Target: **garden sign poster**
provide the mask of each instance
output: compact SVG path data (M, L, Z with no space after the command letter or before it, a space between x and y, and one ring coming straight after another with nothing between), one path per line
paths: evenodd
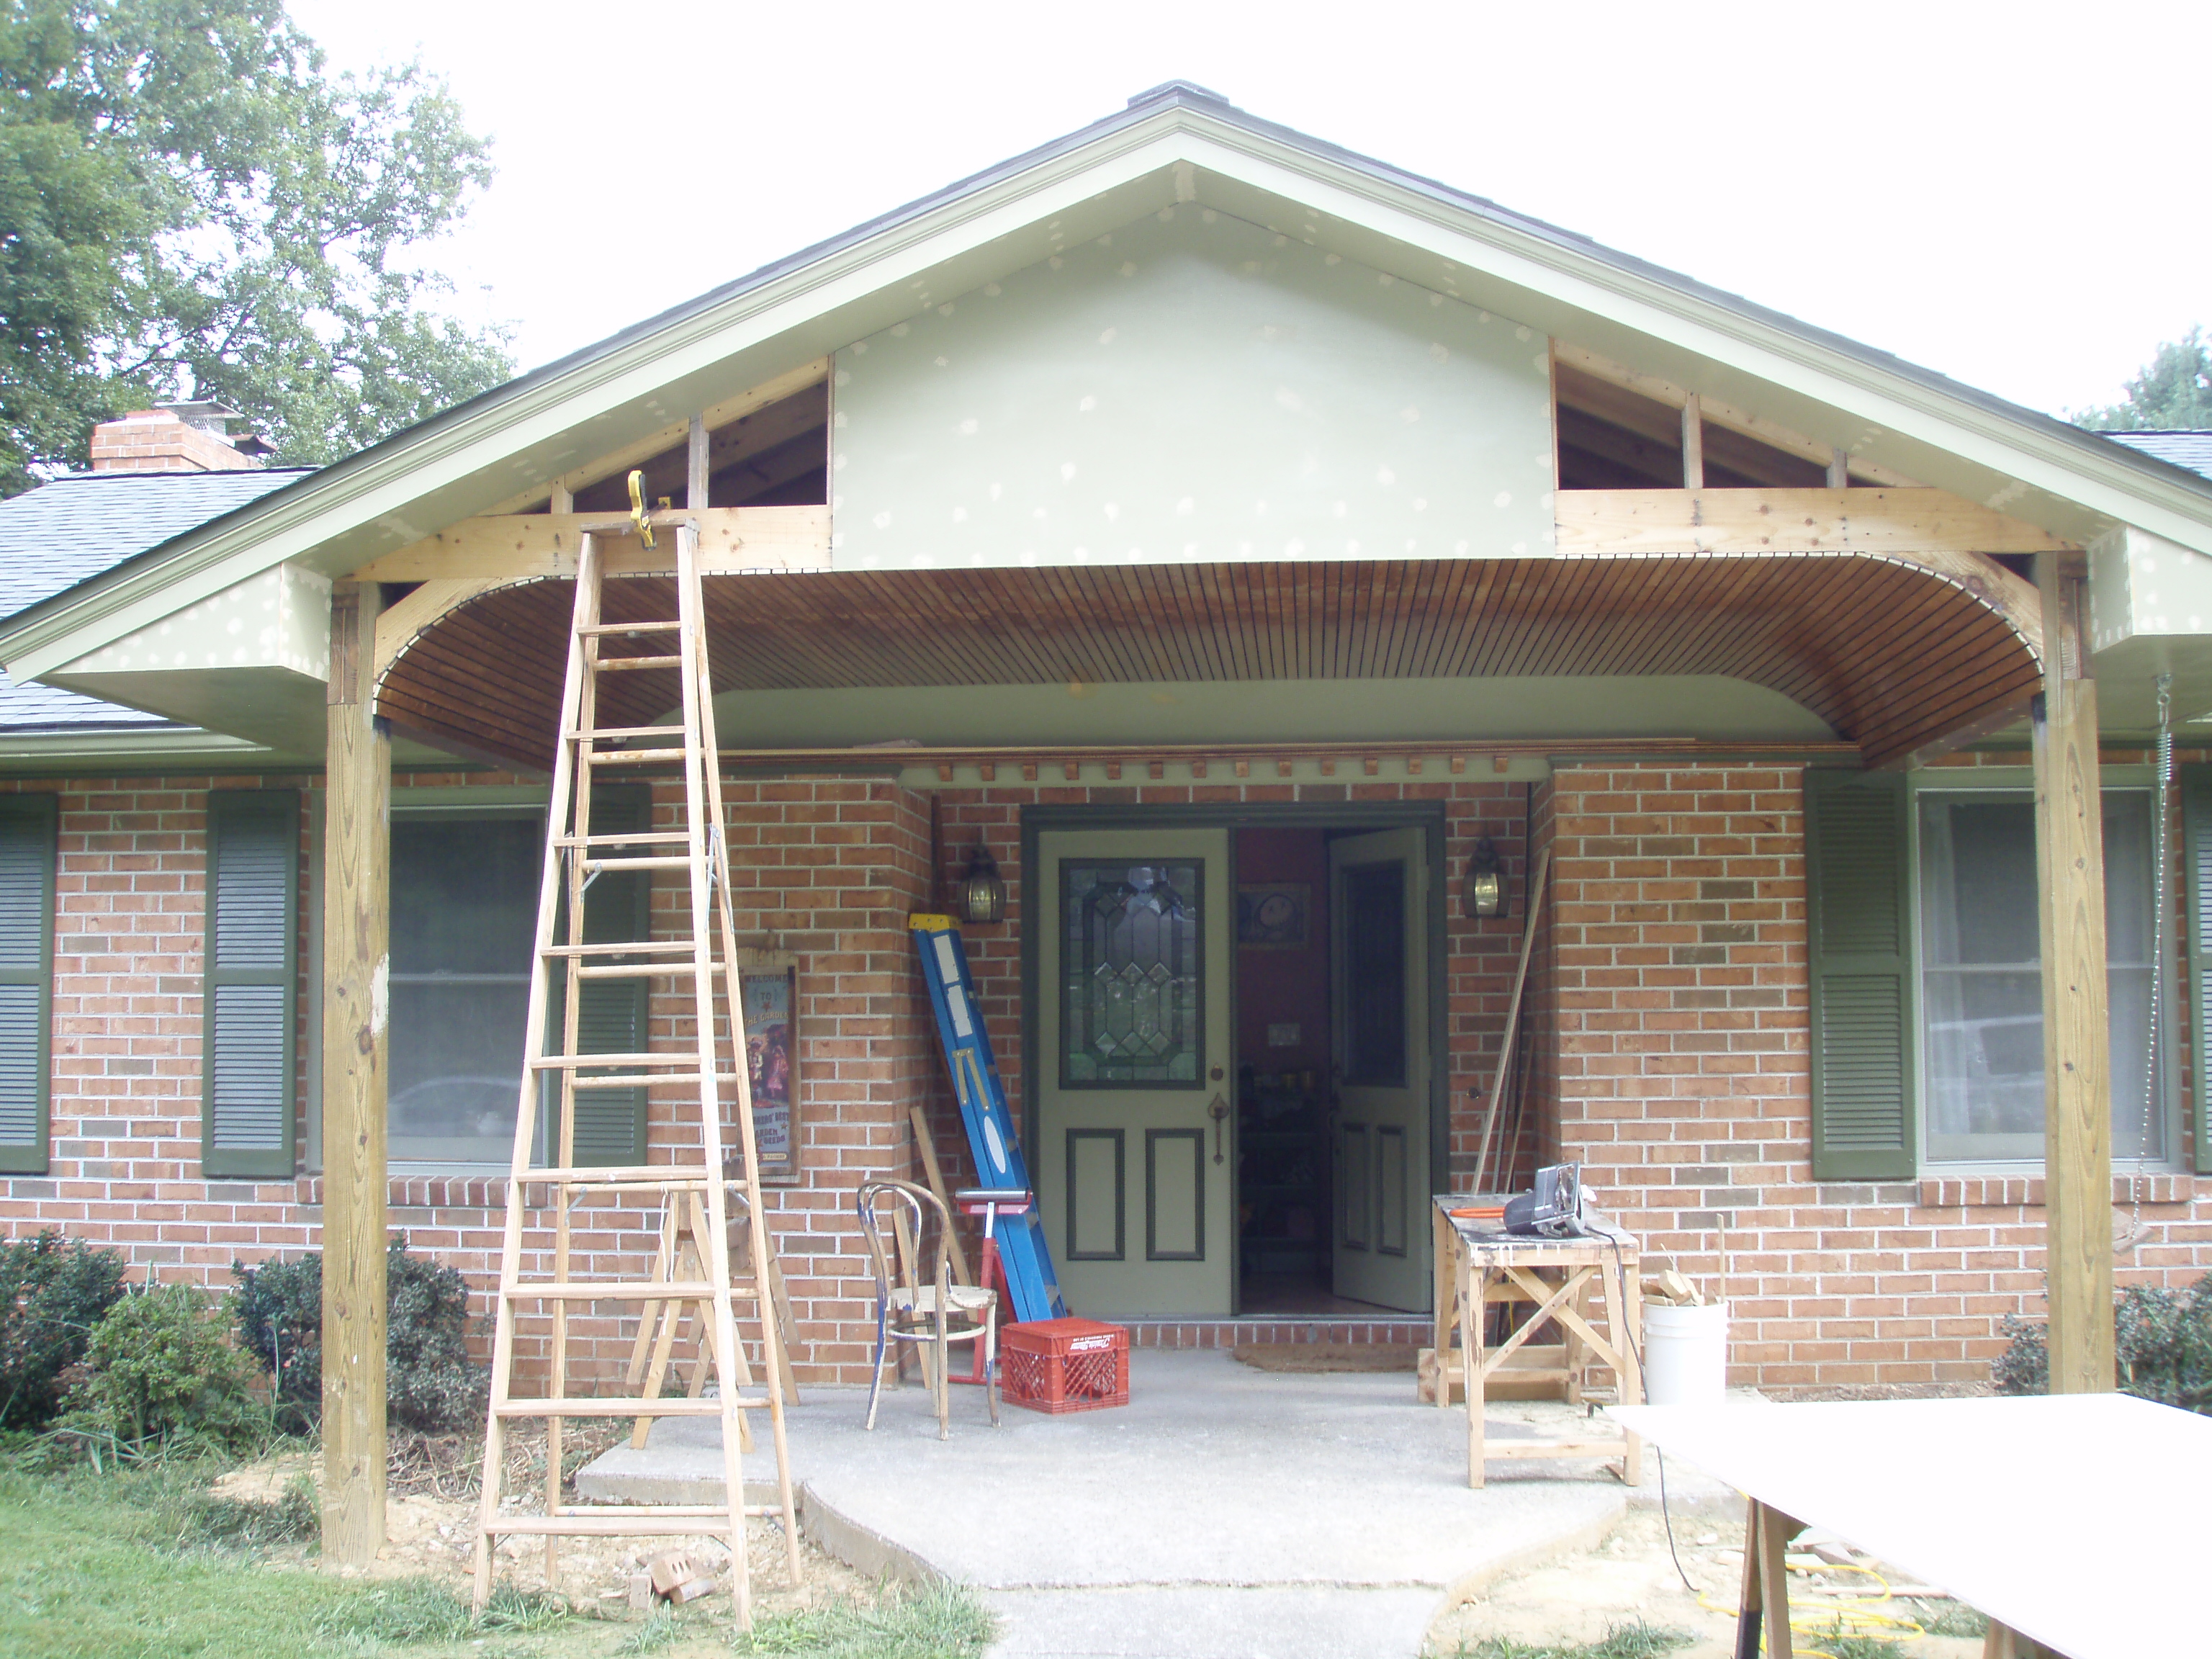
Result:
M794 1109L797 1090L797 1048L794 1017L796 964L786 957L742 966L739 976L750 1088L761 1178L767 1182L795 1182L799 1180Z

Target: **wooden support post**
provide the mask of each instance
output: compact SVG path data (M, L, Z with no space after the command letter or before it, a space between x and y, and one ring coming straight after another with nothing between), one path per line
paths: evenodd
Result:
M2115 1379L2111 1197L2111 1126L2104 889L2096 687L2088 672L2082 580L2062 573L2059 555L2040 555L2036 562L2045 619L2044 688L2032 721L2035 784L2045 1091L2046 1270L2048 1279L2050 1388L2052 1393L2111 1391Z
M1700 397L1692 392L1687 396L1681 410L1681 441L1684 478L1683 488L1687 490L1699 490L1705 487L1702 442L1702 410Z
M333 586L327 719L323 991L323 1430L325 1447L321 1555L331 1568L367 1567L384 1541L386 1489L386 1152L390 743L374 717L374 629L382 592L377 584L341 582Z
M704 510L709 506L709 436L703 417L694 415L689 425L686 507L692 510Z
M1827 487L1832 489L1842 489L1850 488L1849 453L1844 449L1838 447L1832 450L1827 464Z

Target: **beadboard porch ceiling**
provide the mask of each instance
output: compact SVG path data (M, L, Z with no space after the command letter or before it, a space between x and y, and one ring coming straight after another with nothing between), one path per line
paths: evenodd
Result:
M1957 583L1902 563L1859 556L1769 557L1683 556L1636 558L1334 562L757 574L704 577L716 690L1012 684L1560 676L1725 675L1771 690L1814 712L1872 766L1893 762L1954 733L2016 714L2039 684L2035 654L2002 615ZM574 584L551 579L499 587L443 617L398 652L379 684L379 713L427 740L542 768L550 765ZM647 725L678 701L674 674L648 670L602 682L602 720ZM604 619L643 621L673 615L672 583L643 576L606 584Z

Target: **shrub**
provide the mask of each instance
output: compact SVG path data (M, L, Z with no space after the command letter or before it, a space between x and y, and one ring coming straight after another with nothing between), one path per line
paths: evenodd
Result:
M84 1358L94 1328L123 1293L125 1267L121 1252L93 1248L49 1230L27 1240L0 1244L0 1429L41 1429L60 1411L67 1388L63 1374Z
M391 1422L433 1433L466 1426L482 1415L489 1387L485 1369L469 1360L465 1340L469 1325L465 1281L455 1268L408 1253L403 1240L392 1242L387 1259L386 1389ZM243 1346L274 1379L276 1400L290 1427L312 1424L319 1412L321 1389L321 1257L310 1255L292 1261L270 1261L254 1268L234 1262L234 1307Z
M95 1442L114 1443L135 1452L189 1436L234 1449L256 1439L266 1417L251 1396L252 1366L229 1340L226 1322L202 1291L179 1283L128 1294L114 1304L93 1331L81 1380L71 1391L64 1426Z
M2185 1291L2131 1285L2118 1292L2115 1304L2115 1350L2119 1391L2181 1408L2212 1414L2212 1274L2206 1275ZM2044 1393L2048 1389L2047 1334L2045 1325L2008 1315L2002 1327L2011 1343L1993 1365L1993 1382L2001 1393L2016 1395Z

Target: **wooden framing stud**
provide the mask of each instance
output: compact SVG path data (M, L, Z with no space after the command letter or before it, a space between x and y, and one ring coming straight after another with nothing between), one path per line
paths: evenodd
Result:
M1839 447L1832 451L1827 465L1827 487L1832 489L1843 489L1850 487L1849 453Z
M1694 392L1687 396L1681 410L1681 441L1683 488L1687 490L1701 490L1705 487L1703 446L1703 424L1701 398Z

